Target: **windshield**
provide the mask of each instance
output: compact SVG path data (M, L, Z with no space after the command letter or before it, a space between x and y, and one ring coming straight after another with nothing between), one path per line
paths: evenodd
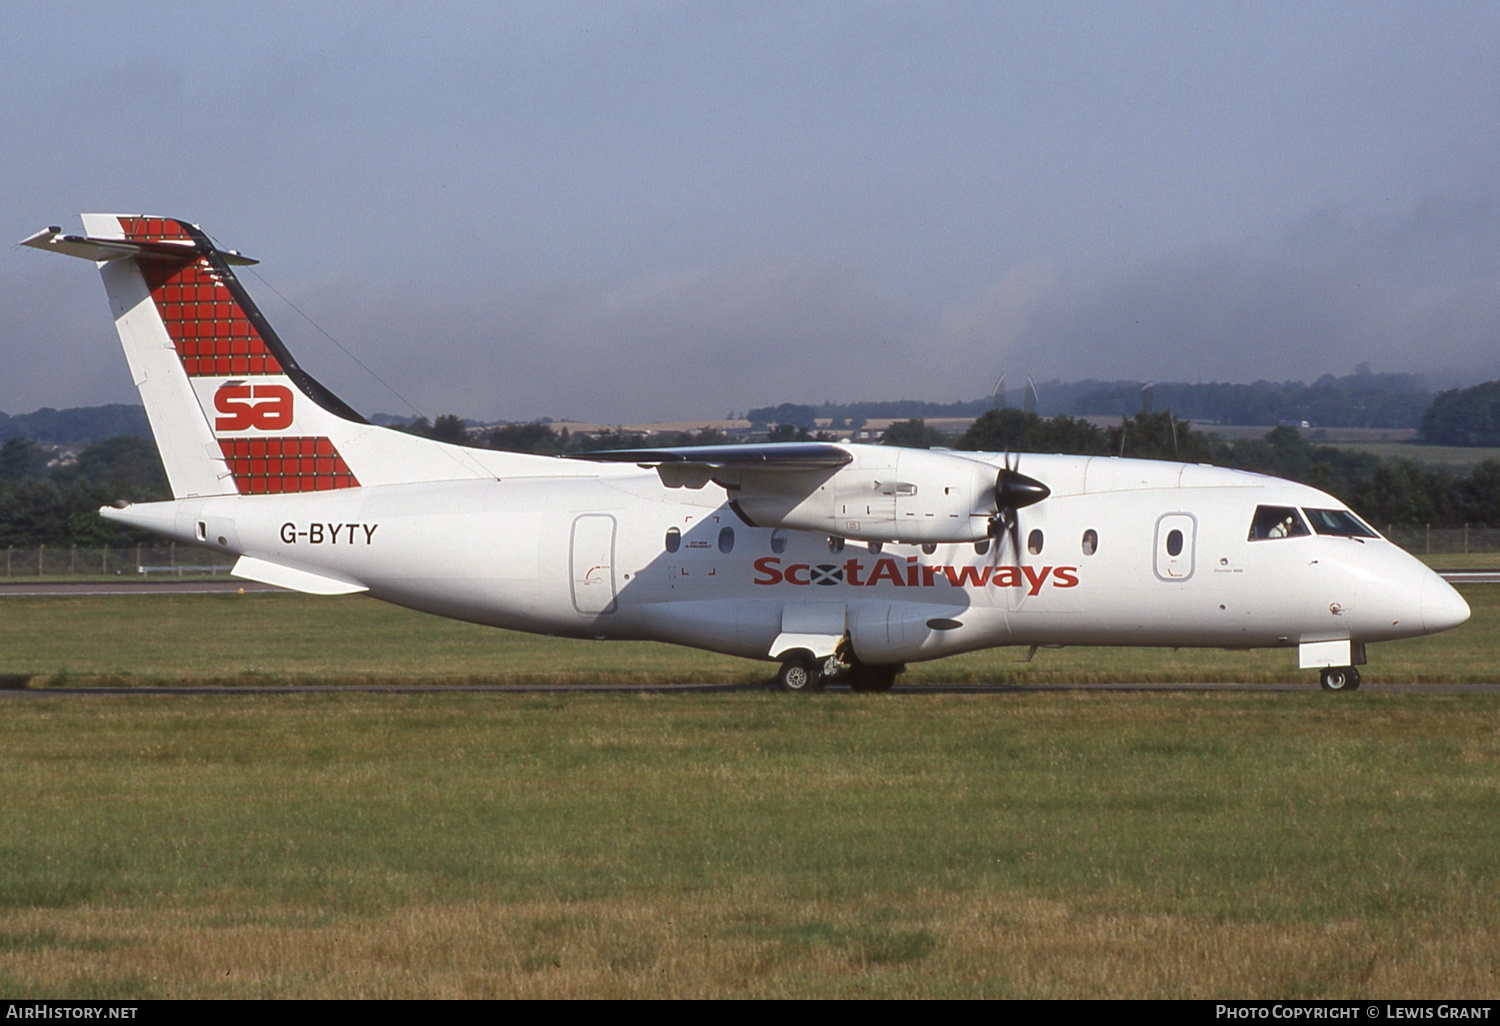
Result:
M1304 512L1318 535L1377 538L1379 536L1349 511L1341 510L1305 509Z
M1248 536L1249 540L1277 539L1301 536L1305 536L1310 533L1295 509L1288 507L1258 506Z

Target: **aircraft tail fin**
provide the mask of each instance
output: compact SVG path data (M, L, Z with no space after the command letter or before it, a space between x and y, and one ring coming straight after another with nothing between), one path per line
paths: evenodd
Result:
M498 456L372 426L298 365L236 277L232 266L256 263L234 251L222 250L198 227L181 220L145 215L83 214L84 236L65 235L55 226L22 241L23 245L97 261L117 328L176 497L318 491L372 484L493 476Z

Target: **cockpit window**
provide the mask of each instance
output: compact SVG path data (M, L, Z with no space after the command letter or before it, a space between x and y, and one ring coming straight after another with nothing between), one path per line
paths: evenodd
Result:
M1249 540L1277 539L1309 535L1309 531L1296 509L1288 507L1258 506L1249 533Z
M1349 511L1342 510L1305 509L1304 511L1316 534L1347 537L1378 537L1375 532L1368 527Z

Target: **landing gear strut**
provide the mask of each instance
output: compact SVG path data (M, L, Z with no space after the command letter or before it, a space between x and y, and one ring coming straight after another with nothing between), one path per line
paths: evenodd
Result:
M1321 670L1320 681L1323 690L1336 692L1357 690L1360 686L1361 678L1357 668L1352 667L1328 667Z

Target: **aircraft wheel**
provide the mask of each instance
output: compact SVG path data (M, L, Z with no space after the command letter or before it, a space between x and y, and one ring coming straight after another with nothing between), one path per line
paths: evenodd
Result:
M822 689L822 677L813 661L801 655L795 655L788 658L782 663L777 675L777 682L782 690L796 693L818 691Z
M856 664L850 667L849 680L851 690L858 692L885 692L891 690L895 682L898 670L896 665L876 665Z
M1360 685L1360 675L1357 669L1353 667L1329 667L1322 670L1320 676L1321 688L1326 691L1340 692L1357 690Z

